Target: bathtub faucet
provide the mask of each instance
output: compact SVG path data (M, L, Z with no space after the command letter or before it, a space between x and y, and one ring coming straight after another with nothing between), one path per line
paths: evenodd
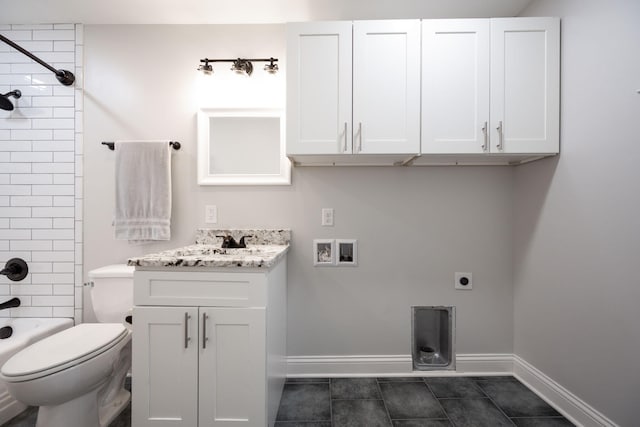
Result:
M23 259L19 258L13 258L6 262L5 267L0 271L0 275L6 275L9 280L15 281L19 281L23 279L27 276L28 272L28 265Z
M11 299L0 304L0 310L1 310L18 307L22 304L19 298L15 297Z

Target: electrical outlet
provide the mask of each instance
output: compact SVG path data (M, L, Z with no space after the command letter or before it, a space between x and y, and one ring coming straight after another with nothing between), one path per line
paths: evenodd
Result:
M322 208L322 218L321 225L324 226L333 226L334 224L334 212L333 208Z
M218 216L217 207L216 205L206 205L205 208L205 223L214 224L216 224L218 220Z
M454 272L455 289L462 290L472 290L472 273Z

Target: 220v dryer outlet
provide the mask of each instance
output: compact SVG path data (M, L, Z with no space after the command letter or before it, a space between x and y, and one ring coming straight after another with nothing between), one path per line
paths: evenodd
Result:
M455 285L455 289L464 290L472 290L472 273L456 272L454 275Z

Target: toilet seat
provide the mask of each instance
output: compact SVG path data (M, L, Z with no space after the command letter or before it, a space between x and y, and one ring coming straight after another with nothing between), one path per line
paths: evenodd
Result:
M4 364L0 372L3 379L10 382L22 382L50 375L81 363L94 357L106 351L128 337L130 332L124 325L116 323L85 323L65 330L35 343L17 353Z

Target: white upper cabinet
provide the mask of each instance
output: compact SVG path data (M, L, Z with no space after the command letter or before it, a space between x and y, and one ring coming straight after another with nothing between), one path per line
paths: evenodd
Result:
M350 153L352 145L352 129L351 125L352 109L352 22L337 22L296 23L287 25L287 154L327 154Z
M357 154L414 154L420 152L420 20L389 20L387 21L355 21L353 27L353 151Z
M556 154L559 150L559 18L500 18L496 19L423 20L422 125L422 154Z
M488 136L489 113L490 21L486 19L462 19L460 20L424 20L422 30L422 98L423 102L422 125L422 152L432 154L484 153L489 151Z
M560 59L560 24L558 18L505 18L491 20L491 151L499 153L559 153L559 81Z
M377 21L296 23L288 25L287 43L288 65L287 90L287 155L363 154L417 154L420 150L420 20L386 20Z
M503 164L518 164L559 153L559 137L560 22L558 18L497 18L491 19L395 20L299 23L288 25L287 116L287 155L297 164L353 165Z

